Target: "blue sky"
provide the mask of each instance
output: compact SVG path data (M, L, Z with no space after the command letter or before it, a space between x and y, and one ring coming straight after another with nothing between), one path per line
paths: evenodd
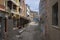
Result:
M31 10L36 11L40 10L39 9L39 1L41 0L25 0L25 3L29 5Z

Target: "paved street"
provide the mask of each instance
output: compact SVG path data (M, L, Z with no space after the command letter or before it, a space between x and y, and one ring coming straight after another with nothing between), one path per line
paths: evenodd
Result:
M29 23L27 28L26 29L21 35L20 39L18 40L40 40L40 32L39 28L38 23L30 22L32 23Z

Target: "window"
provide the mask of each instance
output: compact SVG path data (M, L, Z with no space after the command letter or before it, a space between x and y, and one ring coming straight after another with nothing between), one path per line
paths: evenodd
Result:
M17 8L16 7L18 6L14 5L13 4L13 9L16 10Z
M17 6L10 1L7 1L7 7L11 9L16 10L16 8Z
M26 16L29 17L29 15Z
M11 10L12 8L12 2L11 1L7 1L7 5Z
M52 8L52 25L53 25L57 26L58 24L58 2L54 4Z
M23 12L22 11L21 7L20 9L19 7L19 13Z
M21 0L18 1L21 2Z
M24 0L23 0L23 4L24 2Z

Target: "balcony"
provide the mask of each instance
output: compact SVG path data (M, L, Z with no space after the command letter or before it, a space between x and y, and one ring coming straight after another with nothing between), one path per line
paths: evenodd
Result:
M7 11L10 13L16 13L17 11L17 6L13 3L11 1L7 1L7 5L6 10Z
M19 14L21 14L22 13L22 9L20 7L19 9Z
M16 13L17 11L13 9L12 8L11 13Z
M11 0L12 2L18 6L19 6L19 2L16 1L18 0Z
M9 12L10 14L12 7L12 2L11 1L7 1L6 8L6 12Z

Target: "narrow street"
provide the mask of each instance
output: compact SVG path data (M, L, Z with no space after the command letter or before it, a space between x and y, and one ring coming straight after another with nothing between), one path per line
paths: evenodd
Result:
M60 40L60 0L0 0L0 40Z
M21 40L40 40L40 32L39 28L38 23L32 22L28 24L28 28L27 26L25 30L21 35ZM20 39L19 38L19 40L20 40Z

